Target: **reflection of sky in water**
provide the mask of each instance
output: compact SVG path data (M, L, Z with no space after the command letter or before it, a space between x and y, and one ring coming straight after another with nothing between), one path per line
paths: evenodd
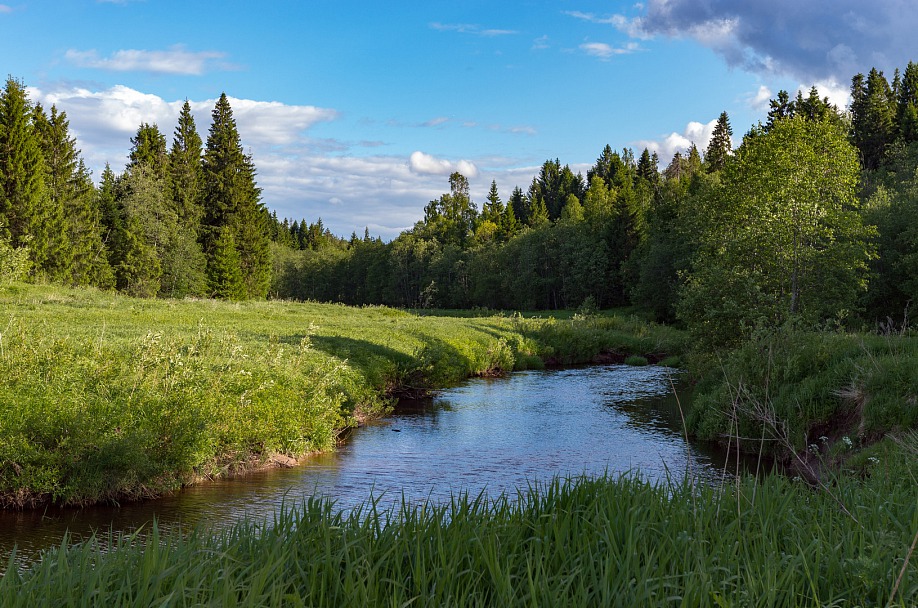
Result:
M404 497L415 500L444 500L459 492L496 494L561 475L637 473L652 480L681 479L689 465L701 477L720 478L711 458L697 449L687 450L671 383L672 370L658 367L603 366L538 372L520 372L503 379L477 379L442 393L432 401L406 404L388 418L355 430L339 451L315 457L299 468L258 473L238 479L206 483L158 501L79 511L0 513L0 558L6 560L13 541L28 555L57 542L68 527L79 535L95 530L132 529L156 516L166 527L172 523L217 525L249 516L260 520L270 516L282 501L294 504L317 492L332 497L340 508L356 507L374 493L385 506Z

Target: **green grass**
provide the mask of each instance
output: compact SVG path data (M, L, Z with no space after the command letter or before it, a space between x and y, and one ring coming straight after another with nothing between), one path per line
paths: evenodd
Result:
M16 285L0 288L0 507L28 507L47 503L76 504L154 496L199 479L259 465L278 454L294 457L333 448L339 433L362 417L383 414L393 395L445 387L468 377L543 366L545 362L582 363L603 352L641 355L682 350L685 338L679 332L631 318L600 316L561 320L552 318L423 316L384 307L357 308L314 303L139 300L111 293L46 286Z
M242 523L225 532L161 533L156 529L121 538L103 538L50 551L32 568L18 572L12 562L0 583L0 605L10 608L41 605L60 606L665 606L914 606L918 600L918 555L908 553L918 526L918 498L913 487L879 474L866 482L840 478L831 495L777 475L758 482L748 478L721 488L680 483L654 486L633 478L559 481L537 486L512 498L458 497L446 505L415 504L381 512L373 501L348 514L319 499L281 510L272 521Z
M840 456L840 451L870 445L888 435L898 436L918 428L918 338L905 335L888 336L785 330L763 336L715 360L707 360L704 380L699 384L688 420L690 430L704 439L718 439L737 434L747 438L746 448L758 450L756 438L765 437L771 445L819 452L821 456ZM778 424L762 423L769 418Z

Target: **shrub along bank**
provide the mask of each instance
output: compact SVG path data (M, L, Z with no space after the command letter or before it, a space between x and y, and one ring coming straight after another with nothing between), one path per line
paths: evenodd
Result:
M681 352L684 346L683 333L635 319L589 315L565 319L494 316L470 318L419 315L383 307L358 308L312 303L143 300L92 290L16 284L0 289L0 494L0 507L19 508L49 503L76 504L154 496L204 477L217 476L268 463L279 455L294 458L333 447L340 432L363 417L382 414L396 393L444 387L468 377L542 366L546 361L565 364Z
M721 357L694 358L693 365L706 368L686 420L690 431L701 439L717 440L749 452L764 451L789 459L802 473L816 477L830 464L865 474L878 459L878 453L918 432L918 340L904 332L881 335L802 331L789 328L763 334ZM901 464L918 472L918 459L913 456Z

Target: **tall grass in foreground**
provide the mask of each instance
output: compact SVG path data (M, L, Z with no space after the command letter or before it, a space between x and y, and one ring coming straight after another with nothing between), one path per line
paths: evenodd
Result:
M310 499L296 508L285 508L268 524L242 523L223 533L196 532L187 537L160 534L154 527L148 534L54 549L30 570L18 573L12 563L0 583L0 605L10 608L41 605L62 606L408 606L913 606L918 604L918 556L907 553L918 526L918 499L914 486L879 477L868 482L840 479L835 491L859 521L843 513L834 499L801 483L776 476L758 482L747 478L725 488L653 485L634 478L557 480L508 498L459 497L444 506L406 505L382 512L374 501L345 514L323 499Z

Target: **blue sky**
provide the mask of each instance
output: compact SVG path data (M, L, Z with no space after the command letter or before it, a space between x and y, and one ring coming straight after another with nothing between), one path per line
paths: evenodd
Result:
M648 0L640 4L607 0L416 2L326 1L0 0L0 54L6 71L29 86L32 99L67 112L85 159L97 178L105 162L123 169L133 133L141 122L156 122L169 140L183 99L191 100L200 134L205 140L214 101L224 90L230 96L244 145L253 155L265 204L282 217L322 219L338 235L364 229L389 239L421 218L424 204L448 189L448 173L458 169L470 179L473 199L480 203L493 179L505 200L516 185L525 189L542 162L552 157L584 173L604 147L657 150L664 161L693 141L704 149L716 116L727 110L737 139L767 112L767 100L778 92L816 85L837 104L845 105L851 76L875 66L888 72L918 58L917 16L913 0Z

